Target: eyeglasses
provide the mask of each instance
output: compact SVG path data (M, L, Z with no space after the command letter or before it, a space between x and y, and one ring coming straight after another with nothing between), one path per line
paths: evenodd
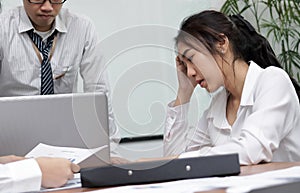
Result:
M44 4L46 0L28 0L29 3L36 4ZM67 0L50 0L48 1L52 4L62 4Z

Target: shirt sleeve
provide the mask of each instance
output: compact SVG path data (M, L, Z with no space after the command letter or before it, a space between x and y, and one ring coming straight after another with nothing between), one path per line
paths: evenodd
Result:
M38 164L34 159L28 159L24 160L0 165L0 192L20 192L39 191L41 187L41 184L42 174Z
M173 108L174 102L173 100L172 102L168 104L164 130L164 156L169 156L178 155L184 152L186 148L187 141L188 127L188 122L187 115L189 107L189 103L188 103L174 107Z

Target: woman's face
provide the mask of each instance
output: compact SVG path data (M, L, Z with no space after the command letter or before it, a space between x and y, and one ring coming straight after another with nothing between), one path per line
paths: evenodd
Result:
M223 74L222 73L215 59L204 46L196 50L196 49L190 46L189 46L182 42L179 42L177 46L179 54L180 59L183 61L183 56L189 60L190 61L185 63L185 64L187 68L187 76L188 76L195 79L195 80L201 87L206 89L209 93L216 91L219 87L224 86Z

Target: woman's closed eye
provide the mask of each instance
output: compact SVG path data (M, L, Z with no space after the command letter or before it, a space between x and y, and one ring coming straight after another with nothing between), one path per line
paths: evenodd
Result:
M189 62L193 63L192 60L194 56L193 54L192 56L186 57Z

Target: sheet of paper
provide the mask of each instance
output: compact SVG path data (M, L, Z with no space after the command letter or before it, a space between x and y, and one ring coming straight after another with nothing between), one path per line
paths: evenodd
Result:
M72 163L78 164L95 153L107 147L107 145L92 149L75 148L71 147L63 147L53 146L41 143L40 143L25 156L25 157L29 158L44 157L57 157L69 159Z
M48 192L62 190L76 188L80 188L81 186L80 173L76 173L78 174L74 174L74 179L68 181L67 184L66 183L63 187L57 188L52 188L46 189L42 188L40 192Z
M109 146L105 145L97 148L91 149L76 148L70 147L63 147L53 146L41 143L40 143L25 156L25 157L29 158L46 157L56 157L69 159L72 163L78 164L86 159L95 153ZM56 191L59 190L81 187L80 175L79 173L74 175L74 179L73 180L69 180L64 186L59 188L45 189L42 188L41 191L42 192Z
M278 170L251 175L247 176L243 176L241 179L240 177L238 182L237 179L235 183L227 189L227 193L241 193L248 192L252 190L265 187L282 184L296 181L300 181L300 168L298 165L297 167L293 167L285 169Z

